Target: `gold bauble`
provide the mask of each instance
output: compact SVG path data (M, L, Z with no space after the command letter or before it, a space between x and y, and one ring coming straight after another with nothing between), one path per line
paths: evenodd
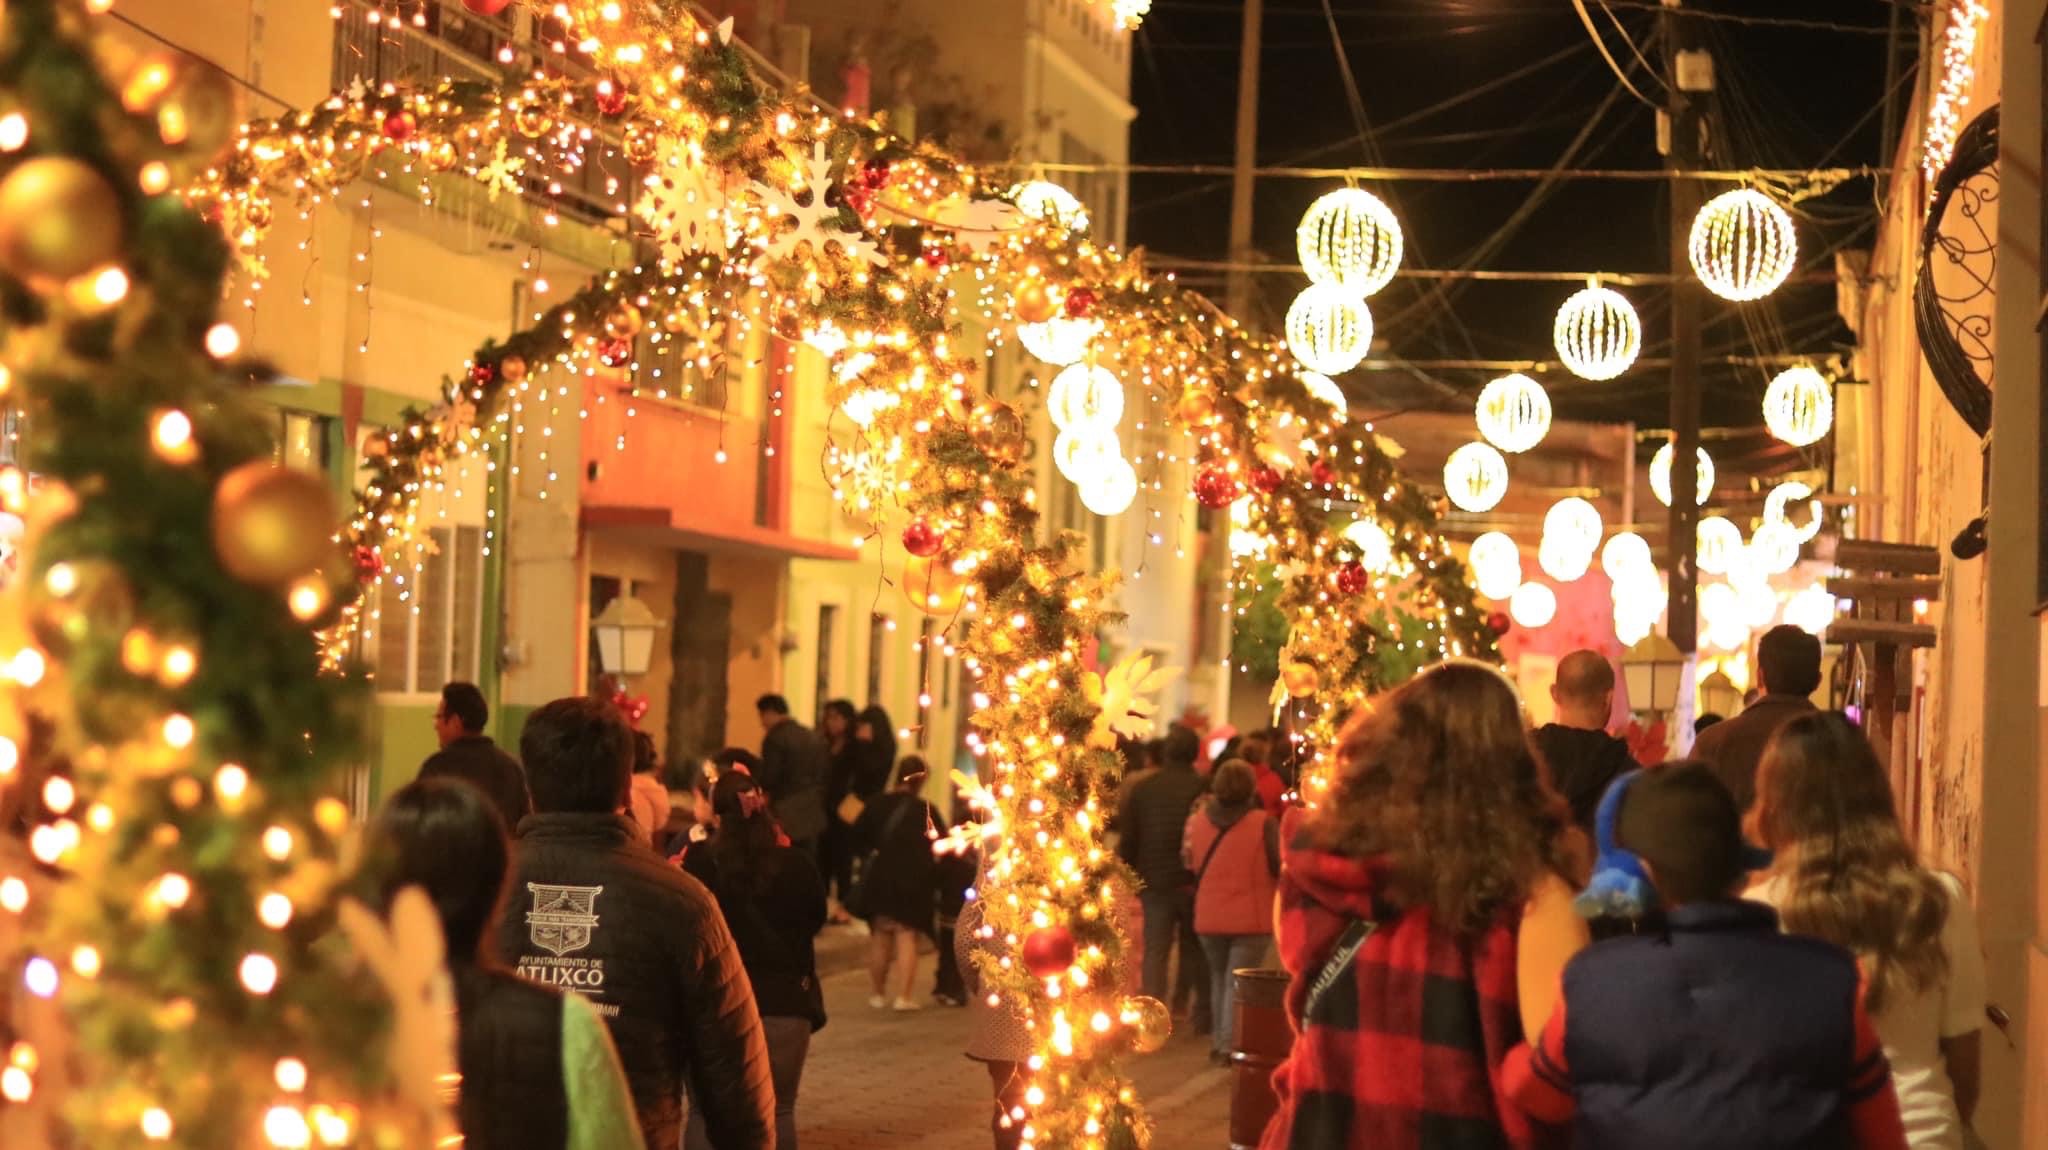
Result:
M238 106L238 91L222 70L207 63L188 59L178 62L173 82L156 102L154 110L160 137L165 144L180 148L192 155L211 158L227 146L242 118Z
M627 161L636 165L651 165L659 156L659 138L653 131L639 124L627 127L622 146L622 154Z
M1319 672L1313 665L1303 662L1295 662L1287 665L1282 672L1282 683L1290 696L1297 699L1311 697L1319 688Z
M904 565L901 586L906 596L918 609L937 616L949 616L961 609L968 579L954 571L945 556L929 558L911 557Z
M519 103L514 106L513 115L514 125L520 133L530 138L538 138L548 133L553 126L552 116L544 109L529 103Z
M427 150L425 157L428 166L434 170L445 172L453 169L460 161L460 153L452 142L443 140L437 143Z
M971 410L968 417L980 447L997 466L1013 467L1023 462L1030 448L1030 439L1023 419L1012 407L995 398L982 398Z
M1012 312L1019 321L1029 323L1041 323L1051 319L1059 311L1059 303L1053 296L1046 283L1035 279L1026 281L1012 292Z
M332 493L320 478L256 460L236 468L222 479L215 493L212 521L214 547L223 565L237 579L257 585L281 586L322 567L334 555L335 514Z
M500 377L506 384L517 384L526 379L528 372L527 362L522 357L515 355L508 355L500 363Z
M642 314L638 307L629 300L621 300L604 316L604 329L607 336L613 339L632 339L640 333L644 325Z
M1158 999L1145 996L1133 996L1123 1000L1120 1009L1120 1020L1129 1033L1131 1048L1138 1053L1151 1053L1163 1047L1171 1035L1172 1027L1171 1011Z
M44 157L25 161L14 168L0 184L0 265L18 277L68 280L116 261L123 252L125 232L122 202L113 187L92 167L70 158Z
M1190 427L1206 426L1216 421L1217 413L1214 397L1206 391L1190 388L1182 397L1176 406L1176 412L1181 423Z

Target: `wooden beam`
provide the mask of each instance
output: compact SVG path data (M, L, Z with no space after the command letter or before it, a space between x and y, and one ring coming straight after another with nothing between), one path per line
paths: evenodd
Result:
M1838 598L1860 602L1867 601L1922 600L1939 601L1944 582L1939 578L1919 578L1851 576L1829 578L1826 582L1826 589Z
M1854 619L1838 619L1829 626L1826 636L1828 642L1837 644L1872 643L1911 647L1932 647L1936 645L1937 633L1934 627L1924 624Z
M1840 568L1866 574L1904 574L1939 575L1941 568L1941 554L1935 547L1881 542L1866 540L1843 540L1838 544L1834 562Z

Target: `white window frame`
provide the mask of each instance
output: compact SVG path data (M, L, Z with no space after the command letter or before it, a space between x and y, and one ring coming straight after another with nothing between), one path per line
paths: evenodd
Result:
M374 677L375 691L381 702L401 704L428 704L438 699L442 686L453 678L457 651L453 639L461 605L453 587L445 599L443 629L451 638L438 669L425 669L434 681L421 681L419 585L414 578L424 579L426 567L416 573L408 563L391 563L383 579L403 579L409 586L400 601L408 608L397 621L381 611L366 645L366 661L374 672L380 667L387 628L404 627L406 682L393 686L381 675ZM476 565L476 594L468 629L474 648L471 659L470 678L479 676L489 655L483 648L485 559L487 487L482 460L473 456L462 463L469 478L458 502L453 491L421 491L415 511L423 531L446 531L448 538L442 548L450 573L465 550L459 543L462 528L476 531L478 545L469 556ZM363 444L381 428L365 426L358 431L355 459L364 460ZM382 584L365 592L381 601L384 591ZM359 463L355 486L360 487L365 477Z

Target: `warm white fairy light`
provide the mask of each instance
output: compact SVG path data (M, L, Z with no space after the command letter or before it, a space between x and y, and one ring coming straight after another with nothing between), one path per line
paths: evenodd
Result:
M1567 299L1557 312L1553 327L1554 346L1566 368L1581 378L1596 381L1615 379L1631 367L1641 351L1642 333L1640 318L1631 303L1622 295L1593 281Z
M1454 505L1467 512L1480 513L1491 510L1500 503L1508 488L1508 471L1506 461L1499 451L1482 441L1464 445L1451 453L1444 466L1444 479L1447 496Z
M1342 188L1321 196L1308 208L1297 229L1297 252L1305 273L1313 283L1331 286L1362 300L1391 283L1401 258L1403 241L1398 221L1383 200L1359 188Z
M1790 215L1772 199L1753 189L1738 189L1718 195L1701 208L1691 227L1689 246L1690 261L1701 282L1716 295L1734 302L1754 301L1770 294L1791 275L1797 256L1796 234Z
M1286 315L1286 335L1290 351L1306 368L1329 375L1341 374L1357 366L1366 356L1372 337L1372 319L1364 302L1348 295L1341 289L1313 283L1298 295Z
M1957 0L1948 5L1941 57L1943 70L1927 112L1921 169L1931 198L1935 181L1950 162L1975 83L1974 58L1981 29L1991 16L1990 8L1979 0Z
M1653 495L1665 506L1670 506L1672 501L1671 469L1675 452L1673 444L1667 441L1652 458L1648 476ZM1709 500L1715 480L1715 469L1711 459L1703 447L1697 449L1696 502L1702 506Z
M1833 427L1834 407L1830 382L1820 372L1808 365L1796 365L1778 374L1770 383L1763 399L1762 412L1767 427L1776 438L1794 446L1808 446L1822 439Z
M1488 442L1505 452L1520 453L1535 447L1547 434L1552 422L1552 405L1545 389L1535 379L1520 373L1513 373L1493 380L1483 388L1476 403L1475 414L1478 429Z

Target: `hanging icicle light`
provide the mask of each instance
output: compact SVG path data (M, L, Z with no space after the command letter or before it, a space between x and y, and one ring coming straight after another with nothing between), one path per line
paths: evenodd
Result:
M1587 380L1602 381L1616 378L1632 366L1641 350L1642 328L1637 312L1625 297L1591 279L1587 287L1569 297L1559 309L1553 325L1554 345L1563 364L1576 375Z
M1811 498L1813 492L1809 485L1796 481L1787 481L1774 488L1766 497L1763 514L1764 523L1782 523L1792 530L1800 543L1808 542L1820 533L1824 520L1824 512L1819 500ZM1789 520L1790 505L1801 500L1807 501L1809 515L1806 524L1794 524Z
M1654 563L1650 547L1642 536L1632 531L1622 531L1609 538L1601 549L1600 558L1603 572L1618 585L1631 575L1646 571L1654 577Z
M1833 402L1830 383L1820 372L1807 365L1796 365L1778 374L1770 383L1763 399L1762 412L1767 427L1776 438L1794 446L1809 446L1827 435L1833 424Z
M1548 585L1530 581L1516 589L1510 600L1510 614L1517 625L1529 629L1537 629L1547 625L1555 618L1557 607L1556 595Z
M1087 230L1090 221L1085 208L1079 199L1061 185L1046 180L1032 180L1018 185L1012 191L1013 203L1027 216L1044 221L1063 225L1075 230Z
M1696 564L1700 571L1715 575L1726 575L1736 561L1744 545L1741 529L1725 517L1716 515L1704 517L1698 521L1696 531Z
M1523 572L1519 547L1510 536L1497 531L1488 531L1474 540L1469 551L1468 560L1478 591L1488 599L1508 599L1521 584Z
M1044 322L1018 324L1017 334L1022 345L1035 357L1054 366L1066 367L1079 362L1086 354L1089 347L1102 330L1101 321L1093 319L1077 319L1057 316Z
M1056 427L1069 431L1092 428L1113 429L1121 419L1126 405L1123 385L1113 373L1097 365L1075 364L1062 371L1053 381L1047 393L1047 414Z
M1340 386L1327 376L1318 372L1305 370L1297 373L1297 377L1310 396L1332 407L1337 422L1342 423L1348 419L1348 400Z
M1689 253L1691 264L1702 283L1716 295L1734 302L1754 301L1770 294L1787 279L1795 267L1797 251L1796 234L1791 216L1772 199L1753 189L1737 189L1715 197L1701 208L1690 231Z
M1649 469L1649 482L1653 494L1662 505L1669 507L1672 501L1671 471L1675 450L1673 444L1667 441L1653 457ZM1715 470L1712 460L1702 446L1697 449L1696 503L1703 505L1708 502L1715 480Z
M1091 481L1079 485L1078 494L1083 505L1097 516L1110 517L1120 514L1130 507L1138 491L1138 481L1133 467L1128 461L1119 456L1103 465Z
M1584 551L1589 558L1599 545L1604 529L1602 518L1597 508L1591 502L1579 497L1569 497L1558 500L1547 510L1542 534L1545 540L1554 540L1574 551Z
M1290 350L1301 363L1309 369L1329 375L1341 374L1357 366L1367 354L1372 336L1372 320L1364 301L1348 296L1342 289L1313 283L1301 292L1290 307L1286 319L1286 334Z
M1305 273L1313 283L1331 286L1359 299L1370 296L1391 282L1402 255L1402 235L1397 219L1385 203L1370 193L1354 187L1329 192L1315 201L1304 215L1297 231L1297 252Z
M1488 442L1505 452L1519 453L1529 450L1541 442L1551 426L1552 408L1547 393L1540 383L1524 374L1514 373L1489 381L1478 397L1475 412L1478 429Z
M1508 471L1505 458L1493 447L1481 441L1465 445L1452 452L1445 462L1444 479L1448 498L1457 507L1467 512L1482 513L1496 507L1505 495L1508 487Z

